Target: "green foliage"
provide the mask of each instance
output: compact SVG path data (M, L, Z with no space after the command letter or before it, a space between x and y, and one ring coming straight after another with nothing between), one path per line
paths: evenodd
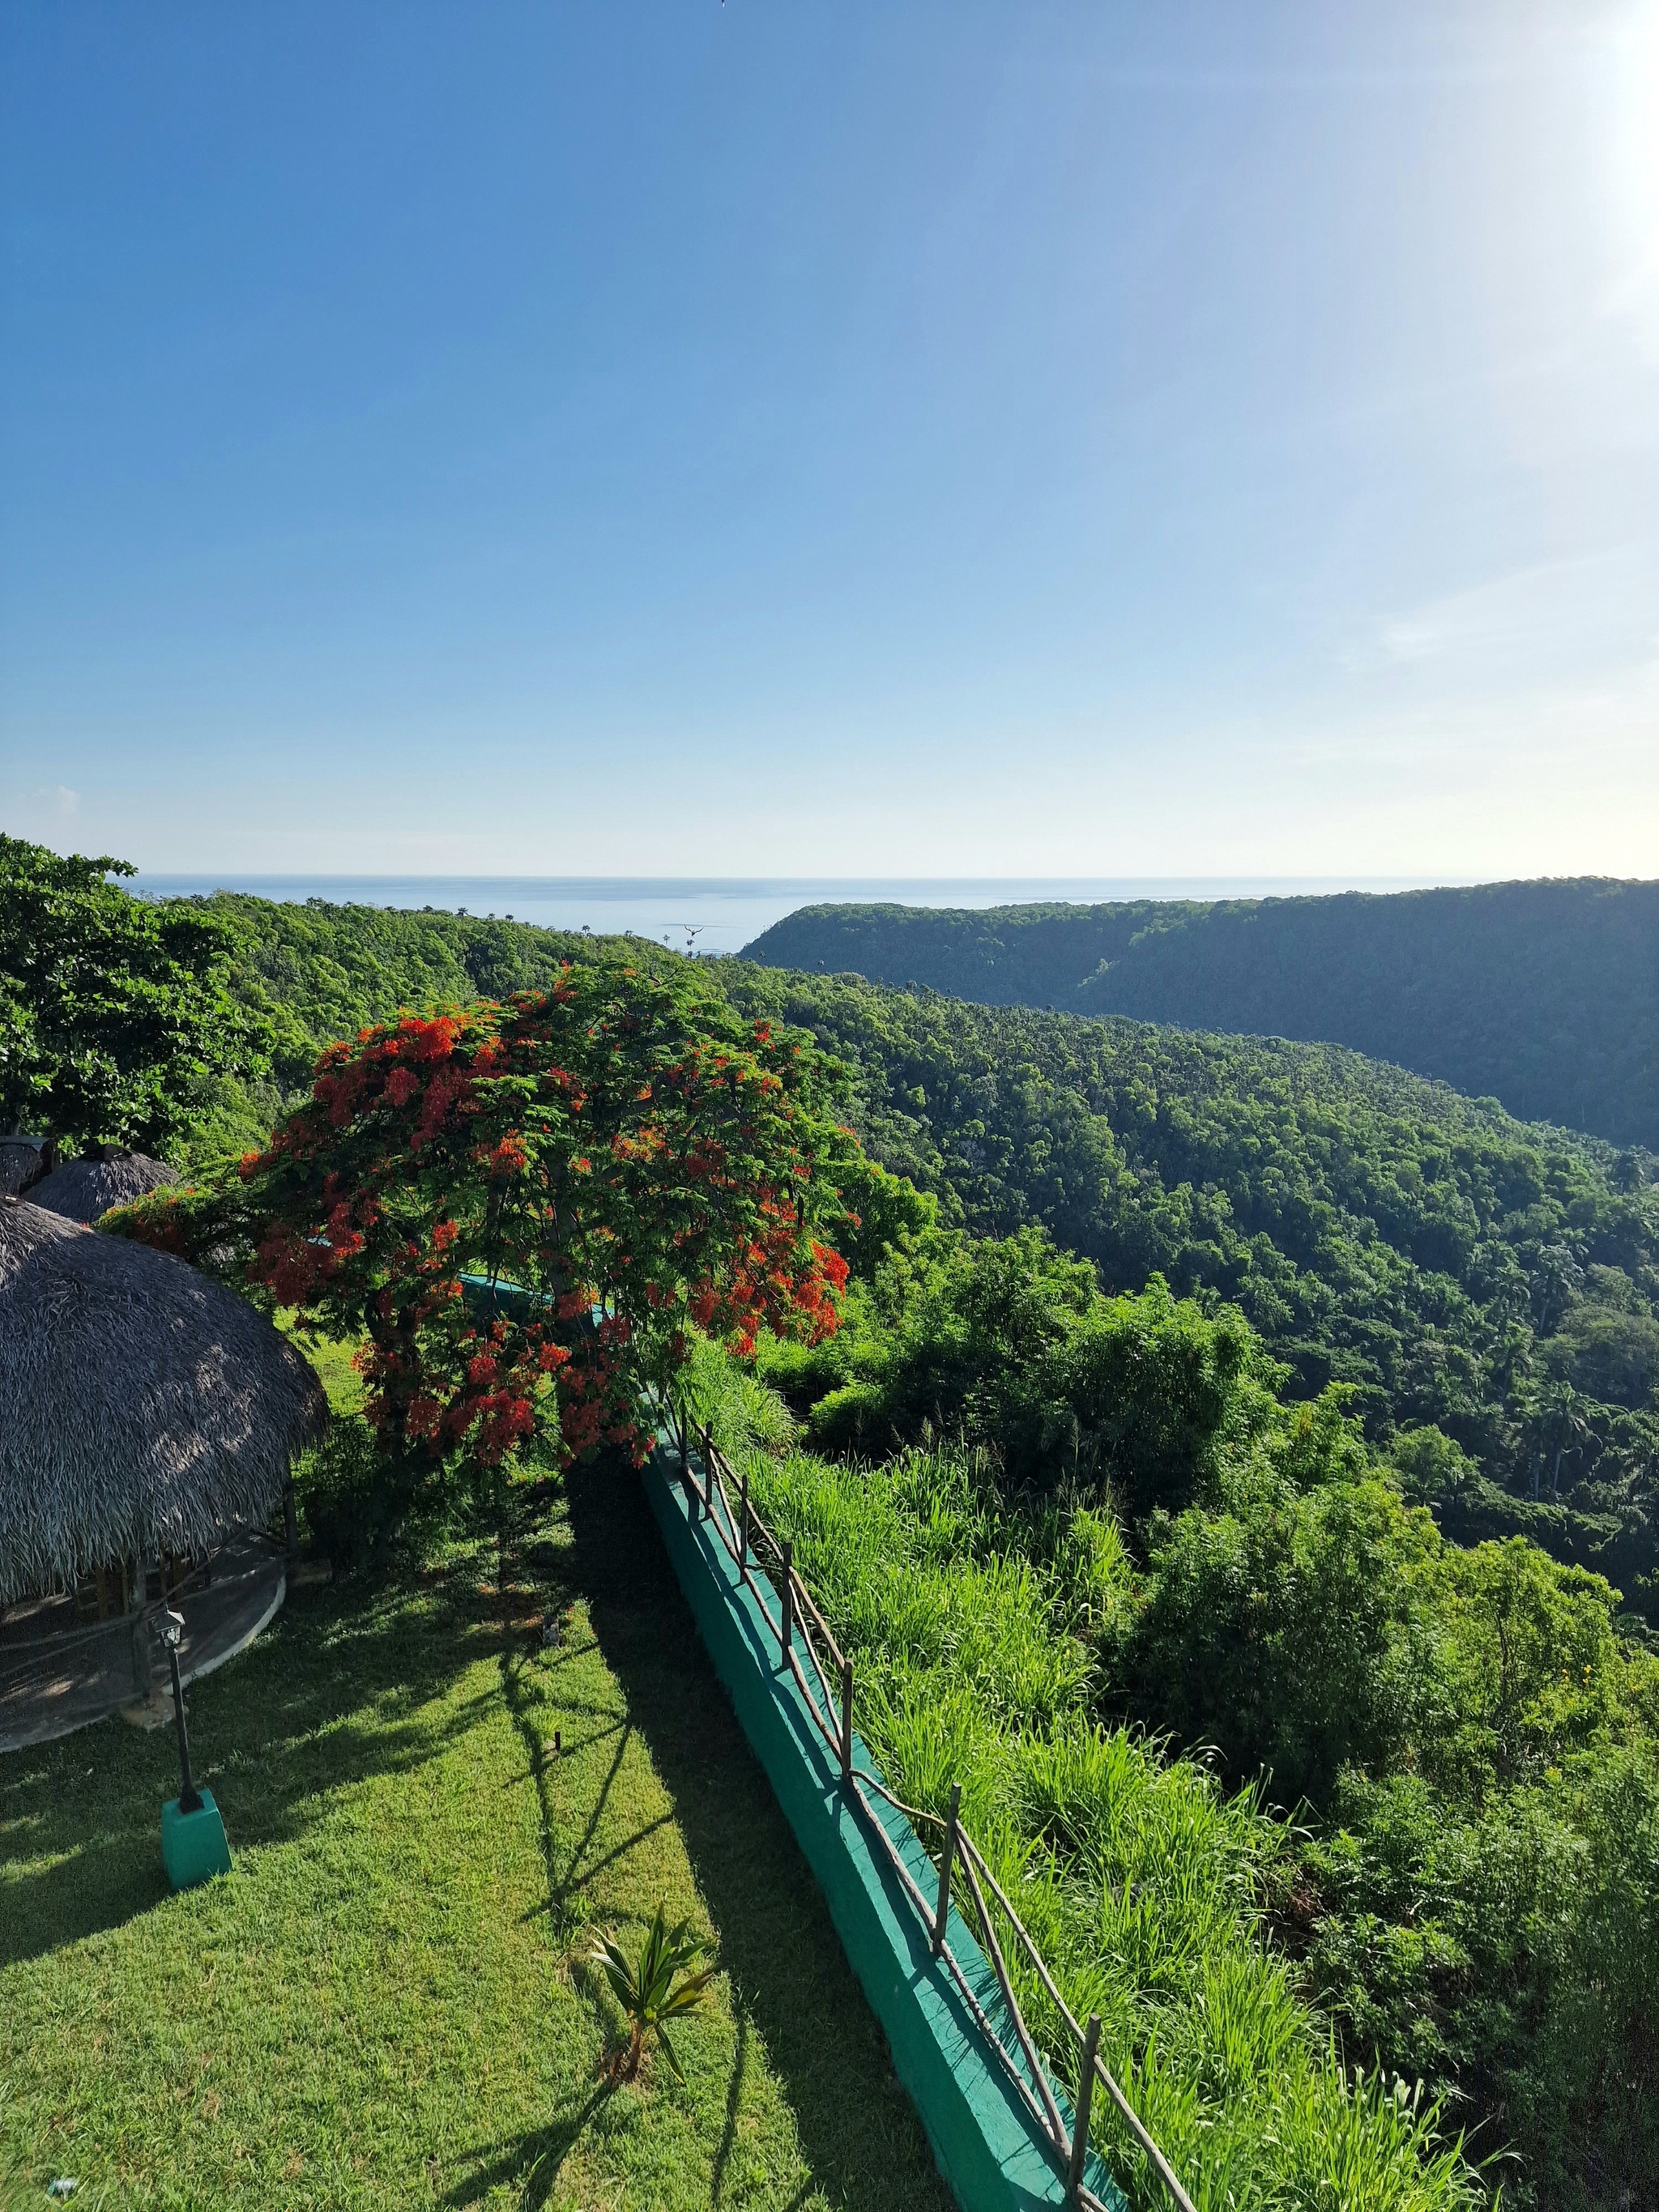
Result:
M166 902L161 911L228 931L234 950L225 982L234 1002L270 1039L269 1071L246 1079L222 1078L194 1119L184 1156L192 1167L209 1167L264 1143L275 1123L308 1094L317 1058L328 1045L401 1014L552 988L566 960L623 962L648 969L678 964L662 949L639 939L595 939L493 919L339 904L313 898L300 905L224 892Z
M1387 895L1006 907L981 913L847 904L803 908L757 939L744 957L783 968L858 973L896 986L915 981L967 1000L1123 1016L1198 1029L1330 1041L1502 1101L1514 1114L1588 1129L1622 1145L1659 1150L1659 883L1585 879L1505 884Z
M918 1258L903 1252L878 1267L872 1289L854 1293L846 1328L814 1352L781 1344L760 1352L761 1370L805 1408L811 1437L829 1449L884 1451L939 1431L989 1448L1010 1485L1109 1481L1131 1513L1182 1504L1212 1473L1222 1444L1261 1414L1264 1378L1272 1372L1237 1313L1206 1317L1191 1301L1176 1301L1158 1277L1139 1297L1105 1297L1091 1267L1057 1253L1042 1231L1031 1227L1004 1240L933 1237Z
M1647 1653L1616 1633L1616 1595L1601 1578L1580 1568L1562 1566L1522 1538L1466 1548L1446 1544L1425 1553L1422 1582L1440 1637L1441 1706L1437 1741L1424 1741L1420 1764L1455 1793L1468 1798L1541 1777L1553 1768L1626 1746L1659 1747L1659 1668Z
M653 1921L643 1939L637 1960L630 1960L613 1936L600 1936L595 1942L590 1959L602 1972L628 2022L629 2039L617 2060L616 2078L632 2079L638 2071L644 2049L653 2041L659 2044L677 2081L685 2079L667 2030L668 2021L697 2011L708 2000L714 1968L699 1966L704 1948L688 1918L667 1926L665 1903L659 1901Z
M1620 1631L1616 1591L1518 1537L1462 1549L1395 1483L1450 1508L1481 1480L1454 1441L1425 1426L1395 1441L1396 1469L1376 1462L1340 1387L1288 1405L1237 1318L1182 1311L1173 1369L1158 1340L1179 1310L1158 1285L1140 1300L1109 1300L1029 1231L997 1249L950 1243L897 1258L854 1293L845 1335L813 1353L769 1353L760 1363L805 1410L808 1434L858 1451L858 1471L751 1455L751 1490L783 1519L841 1631L855 1639L875 1707L860 1723L929 1804L970 1768L979 1772L973 1817L1012 1838L1006 1869L1030 1884L1034 1835L1087 1897L1122 1875L1093 1853L1121 1846L1122 1784L1103 1803L1054 1779L1034 1827L1008 1802L1024 1759L1009 1730L1053 1730L1073 1712L1097 1733L1042 1754L1061 1775L1086 1768L1124 1723L1175 1741L1301 1825L1266 1824L1247 1893L1268 1901L1279 1939L1340 2026L1346 2057L1372 2081L1407 2082L1407 2117L1437 2108L1475 2126L1480 2150L1517 2153L1505 2171L1525 2203L1592 2205L1643 2185L1659 2159L1659 2111L1643 2068L1659 2028L1656 1981L1620 1946L1653 1959L1653 1802L1659 1786L1659 1662ZM1069 1350L1101 1333L1128 1348L1093 1406L1119 1436L1149 1436L1143 1488L1108 1452L1055 1447L1010 1480L1036 1407L1053 1425ZM1230 1395L1211 1402L1187 1472L1164 1438L1194 1351L1202 1375L1235 1330L1243 1336ZM1044 1936L1095 1990L1124 1929L1101 1920L1087 1936L1044 1905ZM1234 2014L1240 2055L1229 2082L1279 2062L1267 2013ZM908 1420L972 1440L867 1464ZM963 1377L964 1389L918 1417L914 1376ZM1173 1936L1164 1865L1146 1875L1162 1942ZM761 1427L746 1398L731 1419L730 1449ZM866 1416L861 1439L837 1428L858 1392ZM1347 2139L1322 2106L1325 2138Z
M1624 1188L1613 1156L1586 1140L1516 1123L1498 1109L1334 1048L1215 1036L967 1004L836 978L787 975L734 963L720 976L735 1004L806 1028L848 1068L854 1120L872 1156L936 1198L941 1224L1002 1236L1031 1222L1097 1266L1107 1288L1138 1293L1153 1273L1212 1312L1236 1304L1306 1395L1347 1384L1371 1440L1435 1426L1479 1466L1481 1480L1459 1499L1458 1533L1475 1537L1522 1531L1607 1574L1633 1596L1656 1565L1653 1528L1659 1517L1659 1416L1651 1395L1635 1403L1659 1298L1659 1188ZM1577 1376L1578 1409L1570 1431L1548 1390L1556 1365Z
M334 903L313 897L300 905L222 891L210 897L169 902L170 908L218 921L234 932L238 948L228 983L237 1001L272 1029L270 1082L234 1102L244 1118L247 1142L262 1143L275 1119L308 1092L317 1057L329 1044L401 1014L553 988L568 961L621 963L653 972L684 963L642 939L596 939L490 918Z
M1546 1370L1557 1379L1569 1381L1587 1398L1638 1410L1652 1403L1659 1377L1659 1323L1648 1312L1585 1303L1569 1310L1557 1334L1548 1341L1545 1355Z
M1478 1464L1452 1439L1433 1425L1399 1431L1393 1440L1389 1455L1406 1498L1412 1503L1443 1507L1458 1499L1478 1477Z
M212 1181L163 1187L105 1212L99 1222L100 1232L121 1236L183 1259L240 1290L248 1289L248 1271L265 1229L266 1209L237 1174L222 1172Z
M420 1471L410 1461L389 1455L360 1414L341 1418L337 1413L319 1444L307 1455L296 1473L295 1492L307 1527L337 1573L385 1569L418 1492Z
M1103 1720L1111 1652L1135 1580L1110 1517L1049 1496L1010 1508L988 1462L959 1446L907 1450L880 1465L851 1468L797 1451L779 1458L744 1445L750 1415L743 1401L716 1428L747 1459L751 1493L782 1534L858 1669L860 1729L901 1795L938 1811L958 1782L964 1820L1021 1911L1075 2013L1100 2012L1106 2059L1204 2212L1363 2204L1369 2212L1451 2212L1480 2196L1439 2114L1377 2076L1346 2073L1287 1960L1264 1940L1263 1901L1288 1879L1287 1835L1248 1791L1229 1795L1200 1763L1169 1756L1137 1729ZM1138 2207L1166 2202L1126 2132L1097 2104L1102 2146ZM1022 2003L1041 2043L1060 2049L1060 2029L1036 1980L1019 1967Z
M264 1067L264 1025L233 1001L225 986L237 939L216 916L137 901L106 878L135 872L130 864L107 857L59 856L42 848L0 835L0 1129L21 1126L71 1156L106 1142L165 1153L210 1101L210 1085L226 1078L255 1076Z
M1457 2097L1481 2123L1480 2142L1521 2154L1503 2166L1521 2203L1553 2208L1640 2203L1659 2162L1659 2122L1645 2058L1659 2026L1652 1966L1659 1941L1659 1794L1650 1757L1619 1753L1470 1802L1447 1799L1419 1777L1347 1778L1334 1824L1306 1846L1305 1970L1355 2052L1387 2054L1387 2063Z
M1437 1540L1427 1515L1409 1513L1380 1482L1334 1482L1306 1493L1287 1489L1219 1515L1193 1509L1180 1516L1152 1553L1144 1607L1128 1655L1137 1708L1188 1742L1217 1744L1233 1774L1266 1776L1280 1803L1327 1802L1344 1767L1388 1771L1411 1747L1432 1649L1413 1565Z
M1659 2025L1651 1974L1634 1960L1652 1958L1657 1670L1613 1632L1612 1591L1520 1540L1466 1552L1426 1539L1422 1521L1346 1485L1279 1510L1276 1547L1255 1521L1255 1555L1239 1573L1239 1519L1190 1522L1152 1565L1137 1640L1127 1640L1137 1709L1218 1741L1237 1773L1260 1756L1319 1797L1290 1934L1358 2057L1426 2083L1431 2094L1481 2119L1480 2142L1519 2150L1523 2197L1538 2203L1611 2201L1655 2170L1659 2117L1639 2063Z

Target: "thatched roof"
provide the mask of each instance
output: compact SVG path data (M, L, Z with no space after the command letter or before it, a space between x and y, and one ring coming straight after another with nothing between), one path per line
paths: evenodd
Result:
M311 1367L252 1305L182 1262L145 1246L82 1228L26 1200L0 1197L0 1605L70 1579L100 1562L160 1552L198 1555L232 1524L264 1524L276 1505L294 1455L321 1431L326 1407Z
M119 1151L96 1160L76 1160L61 1164L27 1190L30 1203L70 1219L88 1224L97 1220L105 1212L179 1180L175 1170L140 1154Z
M0 1137L0 1194L16 1195L42 1178L45 1170L40 1141L15 1133Z

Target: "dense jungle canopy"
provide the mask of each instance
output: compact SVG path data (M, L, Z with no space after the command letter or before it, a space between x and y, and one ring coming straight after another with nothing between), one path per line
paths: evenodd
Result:
M1659 1194L1628 1156L1559 1130L1521 1125L1501 1109L1334 1047L1196 1034L1143 1024L981 1006L851 979L787 975L744 963L722 971L738 1004L805 1026L853 1073L855 1122L876 1158L939 1197L944 1218L986 1235L1041 1223L1060 1245L1094 1261L1108 1289L1138 1291L1154 1272L1210 1309L1236 1303L1304 1393L1346 1383L1374 1442L1408 1436L1423 1493L1460 1534L1525 1530L1560 1556L1595 1565L1632 1595L1656 1564L1651 1519L1659 1503Z
M803 907L753 941L744 957L771 965L817 972L853 971L892 985L915 981L967 1000L1143 1019L1196 1029L1333 1042L1501 1102L1515 1115L1585 1129L1617 1143L1659 1149L1659 883L1591 879L1533 881L1402 893L1075 905L1029 904L975 911L852 904Z
M842 976L788 973L747 961L707 963L706 975L744 1009L806 1028L848 1068L852 1120L876 1159L938 1199L943 1222L988 1235L1041 1224L1060 1245L1095 1261L1107 1289L1139 1291L1154 1272L1212 1309L1236 1303L1304 1395L1345 1383L1373 1442L1398 1449L1449 1534L1528 1533L1558 1556L1599 1569L1646 1609L1659 1610L1654 1521L1659 1501L1659 1194L1642 1155L1558 1128L1522 1124L1498 1106L1340 1048L967 1002ZM270 1034L269 1077L222 1081L191 1142L198 1160L262 1140L277 1109L298 1098L322 1044L398 1010L546 984L572 954L680 963L649 941L587 939L499 920L221 896L191 903L235 933L228 991Z

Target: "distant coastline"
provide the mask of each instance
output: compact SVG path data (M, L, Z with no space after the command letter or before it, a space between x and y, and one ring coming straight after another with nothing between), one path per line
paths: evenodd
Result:
M333 902L498 915L542 927L617 933L628 931L680 945L690 931L699 950L733 953L800 906L830 902L887 902L923 907L983 908L1039 901L1092 902L1150 898L1193 899L1309 895L1350 890L1382 892L1427 887L1445 878L1338 877L958 878L731 878L349 875L197 871L141 872L133 888L153 896L199 896L221 888L289 903L316 897Z

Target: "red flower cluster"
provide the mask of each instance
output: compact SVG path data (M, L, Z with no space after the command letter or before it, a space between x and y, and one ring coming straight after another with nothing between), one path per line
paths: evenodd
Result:
M820 1339L836 1327L846 1263L807 1228L802 1194L817 1191L827 1222L842 1219L827 1170L852 1148L821 1108L821 1064L766 1021L746 1027L693 984L597 966L566 969L552 991L367 1030L319 1060L312 1098L244 1168L249 1191L268 1211L254 1271L281 1301L336 1334L362 1334L370 1415L392 1445L492 1467L547 1422L567 1458L608 1443L643 1450L635 1408L644 1384L662 1387L685 1357L692 1323L744 1350L763 1328ZM470 1291L466 1279L501 1286L499 1293Z

